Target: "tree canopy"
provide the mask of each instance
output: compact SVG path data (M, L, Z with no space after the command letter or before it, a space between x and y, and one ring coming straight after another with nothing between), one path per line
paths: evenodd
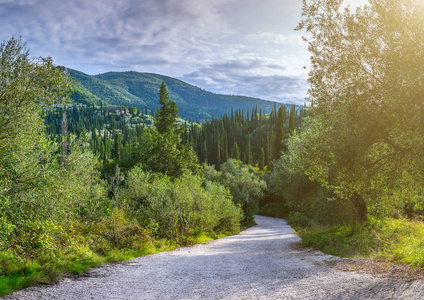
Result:
M297 28L306 30L311 58L309 99L314 105L302 134L295 137L290 144L294 160L307 175L335 192L338 197L350 200L355 207L360 219L366 219L367 205L377 210L381 201L388 201L392 211L405 205L405 201L415 201L414 205L420 205L417 201L423 194L423 188L415 182L422 182L424 159L422 149L424 142L423 86L424 46L424 2L416 0L371 0L369 4L352 12L349 7L342 8L343 0L303 0L303 19ZM410 191L409 197L403 197L405 189Z
M45 128L41 114L41 104L48 106L56 102L65 102L67 98L67 92L71 90L70 79L63 73L63 69L54 66L51 58L30 58L25 44L19 39L12 38L0 45L0 184L1 188L0 193L16 193L23 189L31 188L35 184L36 178L40 179L48 170L45 165L52 160L52 155L55 150L45 133Z
M178 109L176 103L170 99L167 90L166 86L164 82L162 82L159 93L159 102L160 106L156 113L156 127L159 133L162 134L174 130L175 123L178 116Z

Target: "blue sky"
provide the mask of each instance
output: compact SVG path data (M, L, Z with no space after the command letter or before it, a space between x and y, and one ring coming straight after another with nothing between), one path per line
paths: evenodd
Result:
M0 0L0 40L22 36L33 56L52 56L56 64L79 70L92 75L109 71L133 71L157 73L177 78L215 93L236 94L277 101L303 103L307 90L307 68L309 61L307 46L301 39L302 34L293 30L301 16L302 0L102 0Z

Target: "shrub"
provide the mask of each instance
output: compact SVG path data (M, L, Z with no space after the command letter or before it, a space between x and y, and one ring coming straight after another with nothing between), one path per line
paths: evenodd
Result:
M94 226L91 234L101 236L110 243L110 248L116 248L121 249L125 248L129 249L138 248L143 243L149 240L149 233L134 220L127 219L124 210L117 208L115 208L110 215L106 217Z
M250 166L244 165L241 161L230 159L227 162L221 165L221 172L210 170L210 167L205 167L205 173L208 179L212 181L216 181L229 188L233 197L234 203L241 206L244 212L246 221L249 221L253 219L253 215L257 212L259 201L264 197L264 191L267 187L265 181L261 179L262 173L258 168L254 168Z
M313 224L314 223L313 220L303 213L301 212L293 211L289 213L287 217L287 222L296 229L309 226Z
M130 214L139 220L140 224L158 237L171 239L186 238L198 235L203 232L209 232L214 230L233 233L237 231L241 216L240 209L232 203L232 199L229 191L215 183L205 182L203 177L189 173L185 173L180 177L172 181L170 177L160 173L147 173L139 167L135 167L128 174L126 181L126 188L120 191L119 197L126 205Z

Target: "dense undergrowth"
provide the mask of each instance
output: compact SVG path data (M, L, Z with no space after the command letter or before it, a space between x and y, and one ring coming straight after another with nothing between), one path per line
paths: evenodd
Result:
M64 113L62 118L60 143L46 133L40 102L42 98L44 109L48 109L57 101L67 104L67 95L73 85L62 69L53 65L51 58L31 59L22 42L13 38L0 45L0 150L0 296L34 284L50 282L66 274L78 274L103 263L124 260L143 255L204 241L239 232L241 221L244 217L241 204L235 202L228 188L224 185L207 179L192 146L181 142L181 132L176 123L178 117L176 104L168 98L166 87L163 83L160 92L160 107L157 112L155 126L141 131L136 139L124 149L120 149L119 134L115 133L114 158L96 156L91 150L86 133L78 136L67 134L67 119Z
M80 274L91 268L104 263L125 260L140 256L209 240L240 232L240 222L243 217L240 207L234 204L230 192L224 186L205 180L202 176L186 173L178 178L172 179L168 176L160 173L149 173L136 166L126 177L126 185L115 191L116 196L110 200L105 195L107 189L103 189L103 196L87 198L73 203L67 198L50 197L50 202L56 201L56 207L49 210L29 210L27 200L39 201L38 195L32 200L27 194L24 202L11 197L3 199L3 205L0 210L0 284L0 296L37 283L47 283L67 274ZM26 219L18 215L16 203L25 213ZM72 179L83 186L76 175ZM60 195L62 190L56 188L56 192ZM68 168L72 166L70 158ZM74 191L73 196L79 195ZM58 218L59 212L63 216Z
M285 159L274 162L273 172L265 177L268 185L267 195L261 204L259 214L274 217L284 218L298 233L302 240L301 245L321 250L325 253L344 257L367 258L405 263L424 268L424 224L422 220L422 213L419 209L412 211L409 206L387 209L388 204L382 205L382 200L373 205L372 199L367 199L369 210L365 223L359 220L353 206L349 201L336 197L334 193L312 181L289 163L289 152ZM397 199L397 195L392 195L389 203L401 203L402 199Z
M126 218L123 210L117 209L100 222L84 223L76 222L65 229L48 221L30 226L21 230L22 235L17 236L10 242L14 245L0 251L0 297L17 290L39 283L50 283L65 275L74 275L84 273L90 268L106 263L129 260L133 258L158 252L172 250L183 245L188 245L196 243L201 243L224 236L231 233L216 233L212 231L196 235L181 237L177 240L171 240L155 238L151 234L136 223Z

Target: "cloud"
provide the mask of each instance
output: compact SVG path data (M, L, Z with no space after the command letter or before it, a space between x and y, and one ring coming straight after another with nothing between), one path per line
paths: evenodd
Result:
M39 0L0 0L0 5L6 4L13 5L23 6L26 5L31 5L37 2Z
M298 84L306 77L302 67L307 64L306 45L300 43L300 34L291 31L296 24L296 12L300 15L301 1L283 0L263 0L259 2L239 0L94 0L75 0L71 1L51 0L0 0L0 40L7 40L13 35L27 40L32 56L52 56L56 63L92 74L108 71L136 71L158 73L188 80L202 87L233 94L240 93L244 95L272 99L290 96L290 87L294 95ZM303 95L306 88L302 88L299 94Z
M301 103L305 102L306 93L308 86L305 76L289 76L275 73L275 69L283 73L284 69L280 62L275 62L268 59L253 59L245 61L233 61L206 66L194 72L182 76L181 79L196 85L206 87L210 90L218 93L243 95L281 102L288 102Z

